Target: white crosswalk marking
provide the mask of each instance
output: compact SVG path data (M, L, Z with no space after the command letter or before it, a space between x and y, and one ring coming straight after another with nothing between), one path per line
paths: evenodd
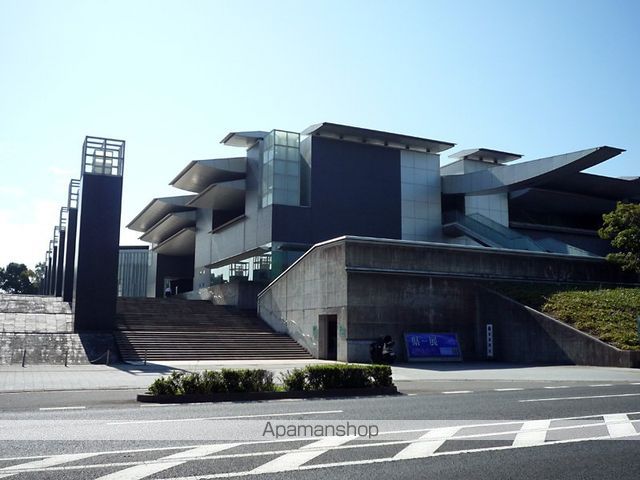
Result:
M418 441L410 444L405 448L396 454L393 458L394 460L422 458L430 456L442 445L460 430L460 426L454 427L445 427L432 430L421 436Z
M294 452L286 454L254 469L251 473L270 473L287 471L296 469L303 464L329 451L332 447L336 447L344 444L356 438L352 436L345 436L343 437L328 437L307 445Z
M640 437L636 430L640 424L640 419L634 419L640 412L626 412L539 420L491 421L484 423L461 421L455 426L426 429L412 423L410 429L396 429L378 432L382 437L363 442L349 443L355 436L339 437L280 439L138 449L44 456L0 458L0 461L22 462L0 469L0 479L24 473L38 478L54 475L65 476L80 473L87 477L94 478L91 472L114 472L103 476L98 480L142 480L151 477L157 480L160 473L189 462L197 463L191 471L198 471L213 463L216 473L199 473L195 476L179 477L183 480L210 479L251 476L255 475L380 463L482 452L537 447L541 445L557 445L598 440L636 438ZM381 457L376 455L381 447L397 447L402 449L394 456ZM273 447L228 452L232 447L257 444ZM137 458L114 462L110 459L120 453L138 453ZM475 440L474 445L449 443L450 448L439 449L450 440ZM515 439L505 445L496 446L490 441L505 436ZM252 465L246 471L236 471L245 458L251 458ZM334 452L330 459L317 458L327 452ZM601 426L597 433L583 429ZM302 440L307 443L301 447L291 444ZM90 460L69 465L69 463L86 459ZM180 480L170 474L171 480ZM155 458L158 454L167 456Z
M238 445L235 443L231 444L222 444L206 445L164 457L153 462L138 465L110 474L100 477L96 480L139 480L157 473L185 463L192 460L210 455L229 449Z
M612 414L603 416L604 420L611 438L620 438L634 435L638 435L633 425L626 414Z
M95 453L83 453L81 454L71 454L57 455L51 457L11 466L0 469L0 478L8 477L27 470L38 470L92 457L96 455Z
M536 420L525 422L516 436L512 445L515 447L538 445L544 444L546 438L547 430L549 429L551 421L549 420Z

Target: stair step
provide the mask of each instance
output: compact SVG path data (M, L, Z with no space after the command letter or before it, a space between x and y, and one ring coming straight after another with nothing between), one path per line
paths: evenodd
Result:
M263 359L299 359L312 358L309 352L287 335L274 331L253 312L215 305L206 301L191 301L180 299L122 299L118 299L115 338L123 360L200 360Z

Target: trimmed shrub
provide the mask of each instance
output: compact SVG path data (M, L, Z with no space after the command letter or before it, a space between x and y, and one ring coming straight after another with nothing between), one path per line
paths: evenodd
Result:
M213 393L219 393L227 391L223 376L222 376L221 372L206 370L200 373L201 381L201 387L202 391L200 393L208 394Z
M167 376L156 379L148 388L148 393L155 395L209 394L227 392L270 392L278 390L274 382L273 373L262 369L224 369L220 371L204 371L200 373L174 372ZM386 387L393 386L391 371L391 367L387 365L350 365L332 364L330 365L312 365L286 372L281 377L283 385L285 391L319 391L331 389L350 388Z
M368 374L371 379L374 386L379 387L388 387L393 386L392 371L391 367L388 365L368 365L367 368Z
M242 392L241 385L241 370L237 369L222 369L221 374L223 378L224 384L226 388L226 391L233 392Z
M155 395L180 395L184 394L182 387L182 378L185 374L182 372L173 371L169 376L156 379L148 388L148 392Z
M304 369L296 368L291 371L281 374L281 378L285 391L303 391L305 388L306 378L305 376L306 374Z
M202 379L199 373L189 373L181 376L181 389L184 394L191 394L200 393L203 389L202 383Z
M273 373L263 369L222 369L222 375L227 391L232 392L266 392L275 390L275 385L273 379Z
M330 365L313 365L307 366L303 369L297 369L284 375L283 382L286 390L298 391L302 390L315 391L333 389L350 388L388 387L393 385L391 367L387 365L350 365L334 364Z

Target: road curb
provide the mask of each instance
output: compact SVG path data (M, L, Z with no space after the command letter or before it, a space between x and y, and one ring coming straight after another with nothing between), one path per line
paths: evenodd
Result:
M277 392L234 392L210 394L161 395L141 394L137 394L137 401L144 403L194 403L267 400L288 399L324 398L331 397L352 397L386 395L400 395L395 385L388 387L364 388L350 388L334 389L319 391L299 391Z

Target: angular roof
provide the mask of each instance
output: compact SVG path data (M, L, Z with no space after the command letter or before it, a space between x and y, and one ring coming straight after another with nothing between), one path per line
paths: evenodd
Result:
M171 212L176 212L192 210L192 207L186 206L188 202L196 196L194 195L155 198L125 227L136 231L145 232L155 225L161 219Z
M143 241L158 244L162 242L179 231L184 228L195 226L196 222L196 210L191 211L177 212L169 213L138 238Z
M451 158L463 159L480 160L480 161L493 160L497 163L504 163L522 158L522 155L518 154L484 148L478 148L476 149L468 149L460 151L448 156Z
M156 246L153 250L159 254L175 256L185 256L194 254L195 250L195 227L190 227L181 230L176 233Z
M412 136L350 126L324 122L309 127L302 132L303 135L315 135L341 139L349 141L354 141L396 148L411 148L423 150L434 153L439 153L454 146L454 143Z
M213 184L208 187L199 194L189 201L188 206L202 208L217 210L243 210L246 193L246 183L244 179Z
M170 182L170 185L180 189L196 193L200 193L213 183L241 179L246 177L246 157L234 157L232 158L225 158L204 160L192 161Z
M594 148L510 165L501 165L484 170L463 174L442 176L442 194L481 194L511 191L563 178L591 167L616 156L625 150L607 146Z
M229 146L249 148L253 145L259 140L265 137L270 132L260 131L248 131L244 132L231 132L224 137L221 141L222 144Z

